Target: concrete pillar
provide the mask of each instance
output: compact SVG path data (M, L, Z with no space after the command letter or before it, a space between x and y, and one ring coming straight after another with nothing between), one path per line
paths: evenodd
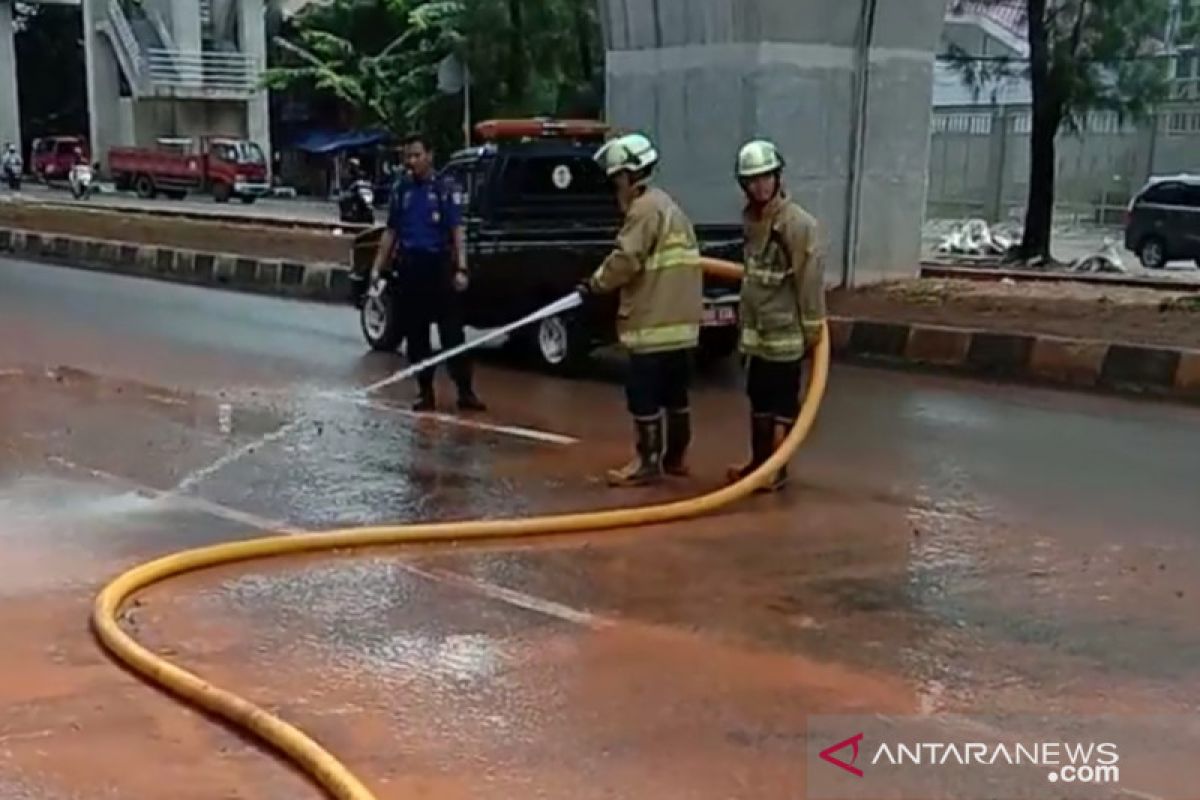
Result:
M253 59L256 76L260 75L266 68L266 48L265 5L264 0L237 0L239 7L240 48L243 53ZM249 139L255 142L261 147L266 158L271 163L271 148L269 106L269 92L265 89L258 89L247 102L247 134Z
M659 143L663 158L661 180L699 223L737 222L743 201L732 174L737 147L748 138L764 136L775 140L789 160L787 179L794 196L824 223L829 246L828 281L860 283L917 273L926 193L934 50L942 29L945 0L601 0L607 46L608 118L614 125L645 130Z
M22 148L20 125L18 83L13 24L13 4L7 0L0 0L0 148L10 142Z
M106 19L106 3L101 0L83 0L82 5L86 79L89 115L89 137L94 159L100 162L103 170L107 170L107 152L110 147L118 145L130 145L135 143L122 140L122 131L129 126L122 124L119 71L118 61L107 38L99 33L99 24Z
M199 3L195 0L170 0L170 31L174 41L174 45L178 50L189 53L196 53L202 50L202 30Z

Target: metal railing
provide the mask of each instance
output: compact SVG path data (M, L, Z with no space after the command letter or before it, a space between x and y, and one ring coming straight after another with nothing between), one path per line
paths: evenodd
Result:
M209 51L187 51L157 47L144 47L138 38L120 0L109 0L107 22L128 80L136 94L178 93L249 95L257 89L262 68L254 57L241 53Z
M133 30L119 0L109 0L107 17L110 28L116 40L115 44L119 52L118 56L128 73L126 77L131 85L135 87L142 87L142 63L141 49Z
M150 81L156 88L178 89L199 89L203 91L249 93L254 92L258 83L260 70L255 58L244 54L208 51L192 51L149 49L145 55L146 73Z
M1172 81L1170 89L1170 96L1172 100L1193 100L1200 99L1200 78L1190 77L1184 78L1177 78Z

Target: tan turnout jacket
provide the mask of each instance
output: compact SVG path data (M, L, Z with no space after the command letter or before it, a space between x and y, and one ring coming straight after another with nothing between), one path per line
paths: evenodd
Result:
M697 239L691 222L670 196L658 188L651 187L633 201L628 210L614 250L592 276L589 283L592 290L598 292L621 291L617 325L620 342L632 352L645 353L691 348L697 346L703 309L703 278Z
M816 342L826 315L824 288L824 251L818 222L782 192L764 210L761 219L755 219L748 207L744 214L745 254L746 270L742 288L739 321L741 328L740 347L743 353L771 361L797 360Z

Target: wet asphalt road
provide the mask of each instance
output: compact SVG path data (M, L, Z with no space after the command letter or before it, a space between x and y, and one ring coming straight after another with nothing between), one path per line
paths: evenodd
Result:
M804 719L814 713L939 711L1163 714L1200 712L1200 413L1190 408L836 366L816 431L795 463L793 489L687 525L505 544L417 548L283 560L193 575L150 591L129 617L137 636L163 654L281 713L325 743L385 798L790 798L804 796ZM403 411L413 387L392 387L363 403L352 392L402 367L402 358L364 354L353 311L0 260L0 631L0 798L316 798L304 780L238 737L128 677L100 654L85 627L92 594L119 570L162 553L282 527L307 528L596 508L700 493L718 484L726 462L742 457L746 411L731 368L700 376L694 402L699 430L692 477L648 491L610 492L596 478L630 451L616 364L604 362L588 380L552 380L490 355L477 380L490 412L472 420L418 418ZM232 406L232 430L221 429L219 405Z

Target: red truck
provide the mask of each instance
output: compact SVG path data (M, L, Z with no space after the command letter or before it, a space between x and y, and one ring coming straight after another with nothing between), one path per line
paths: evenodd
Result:
M159 139L156 148L111 148L108 155L108 167L118 191L135 190L140 197L151 198L160 193L174 199L183 198L189 191L210 192L217 202L227 202L235 196L248 205L269 192L270 184L266 159L262 149L254 142L238 138L213 136L200 138L198 146L194 139Z
M54 180L67 181L72 168L77 162L76 150L82 151L83 163L90 163L90 149L85 138L77 136L56 136L34 139L31 151L31 172L47 184Z

